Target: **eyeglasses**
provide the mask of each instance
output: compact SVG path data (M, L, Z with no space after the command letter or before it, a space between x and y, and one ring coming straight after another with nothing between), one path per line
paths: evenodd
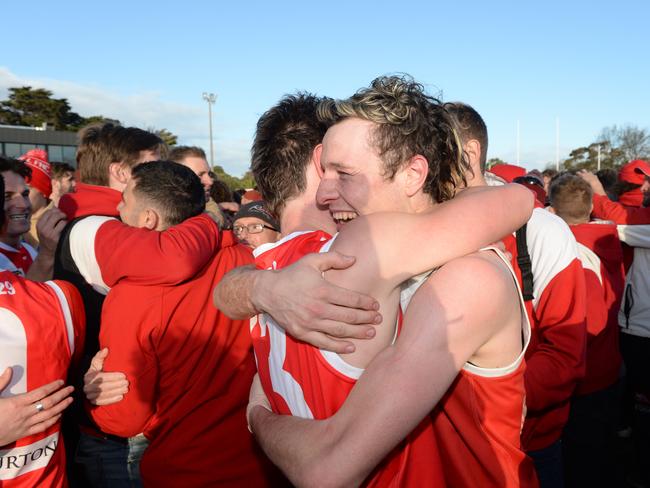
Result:
M232 229L235 235L241 235L245 230L250 234L255 234L260 233L266 228L277 232L277 230L270 226L263 224L255 223L257 224L249 224L244 226L240 225L234 225Z

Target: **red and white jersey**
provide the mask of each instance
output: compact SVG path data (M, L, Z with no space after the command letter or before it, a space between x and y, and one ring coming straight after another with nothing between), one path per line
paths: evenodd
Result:
M274 411L281 414L317 419L329 418L341 407L363 370L349 364L338 354L322 350L286 335L270 316L263 314L251 319L251 331L261 383ZM428 417L379 464L366 480L365 486L443 486L442 471L438 461L437 452L430 418ZM330 235L321 231L293 233L276 243L260 246L254 251L257 267L261 269L279 269L289 265L309 253L326 251L333 241Z
M567 224L560 218L541 208L535 208L526 228L528 252L530 256L533 279L533 300L526 303L532 328L531 341L526 356L527 367L525 372L527 415L522 435L522 444L525 450L537 450L547 447L560 438L569 413L570 399L578 381L585 374L586 332L586 290L584 272L578 256L577 243ZM514 236L507 236L504 240L507 249L513 256L512 261L518 280L521 286L521 271L517 263L518 254Z
M538 486L535 470L531 459L522 451L520 436L523 424L525 399L526 399L524 377L526 367L524 359L531 335L531 328L524 300L515 274L507 258L496 249L491 248L503 260L512 274L518 293L521 312L522 334L522 350L516 359L509 365L499 368L485 368L466 363L453 383L432 413L433 425L442 460L446 486L458 488L468 487L495 488L534 487Z
M22 241L17 249L4 243L0 242L0 270L4 271L5 270L10 271L19 276L24 277L31 266L37 255L37 251L30 245Z
M81 298L77 290L69 283L58 281L39 283L22 279L9 272L0 272L0 365L0 371L10 366L13 371L11 383L0 395L5 398L21 394L59 379L65 379L73 357L77 358L80 351L75 349L83 340L85 318ZM23 438L9 445L0 447L0 487L67 487L65 472L65 453L60 435L60 423L58 422L44 432Z

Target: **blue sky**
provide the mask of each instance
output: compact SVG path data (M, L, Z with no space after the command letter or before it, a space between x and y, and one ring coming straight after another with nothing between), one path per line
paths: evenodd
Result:
M594 142L602 127L628 123L650 129L650 36L648 32L650 1L588 2L381 2L212 2L116 1L93 4L79 1L53 2L9 2L3 6L3 42L0 51L0 97L5 98L7 87L25 84L52 89L57 97L66 97L81 115L101 114L143 127L164 127L179 135L179 142L209 147L207 106L200 96L205 90L218 95L214 109L215 161L237 176L248 169L250 146L257 118L283 95L300 89L335 97L346 97L380 74L408 72L435 93L441 90L446 101L459 100L472 104L485 118L490 134L489 156L515 162L517 120L520 127L520 161L524 166L542 168L556 159L556 118L560 119L560 158L567 157L571 149Z

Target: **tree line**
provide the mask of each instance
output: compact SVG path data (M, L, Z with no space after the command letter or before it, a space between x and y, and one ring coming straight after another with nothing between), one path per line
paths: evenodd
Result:
M570 151L569 156L560 162L560 168L565 170L572 171L583 169L594 171L598 169L598 162L600 158L600 169L610 168L615 169L632 160L641 159L650 161L650 130L631 124L621 126L615 125L603 128L595 141L588 145L579 147ZM506 162L499 158L491 158L487 163L488 168L496 164L502 164ZM555 163L547 163L547 168L555 168Z
M119 125L121 121L100 115L83 116L73 110L67 98L55 98L53 92L46 89L23 86L8 88L8 99L0 101L0 125L40 127L45 125L56 130L75 132L89 124L110 122ZM215 166L213 170L217 177L223 181L233 190L239 188L250 188L255 185L250 171L241 177L230 176L221 166ZM166 129L158 129L147 126L147 130L156 134L169 146L177 145L177 136Z

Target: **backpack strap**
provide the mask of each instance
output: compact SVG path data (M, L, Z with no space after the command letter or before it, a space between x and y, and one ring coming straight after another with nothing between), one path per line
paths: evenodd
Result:
M527 245L527 239L526 232L527 224L525 224L516 231L517 261L521 273L522 279L522 293L525 301L530 301L534 299L533 290L533 277L531 261Z

